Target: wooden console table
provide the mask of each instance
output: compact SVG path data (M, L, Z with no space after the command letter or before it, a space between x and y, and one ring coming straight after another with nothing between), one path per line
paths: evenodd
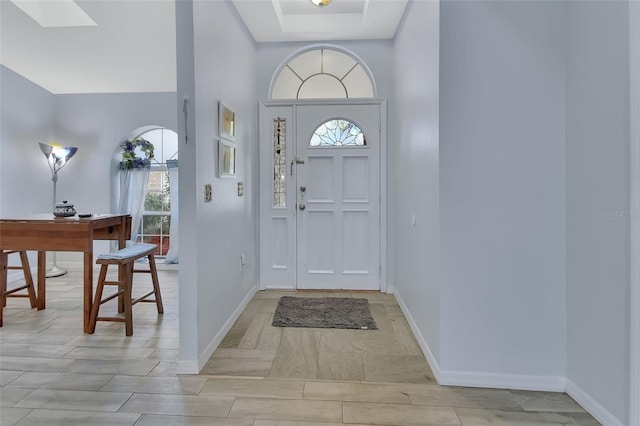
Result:
M37 276L38 310L45 309L46 305L46 251L61 251L84 252L84 296L84 332L91 334L95 331L90 326L89 319L93 301L93 240L117 240L120 248L124 248L131 234L131 216L119 214L95 214L91 217L85 218L74 217L56 218L50 213L31 215L18 218L0 218L0 250L8 250L25 251L29 250L38 251L38 271ZM6 273L0 273L0 280L6 280Z

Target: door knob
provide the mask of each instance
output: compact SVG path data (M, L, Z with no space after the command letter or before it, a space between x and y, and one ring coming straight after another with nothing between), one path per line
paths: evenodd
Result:
M300 204L299 207L299 209L303 211L306 208L304 204Z
M306 190L306 186L301 186L300 189L300 191L304 193Z

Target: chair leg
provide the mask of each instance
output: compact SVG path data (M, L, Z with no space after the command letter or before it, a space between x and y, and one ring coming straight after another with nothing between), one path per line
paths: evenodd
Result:
M159 283L155 261L154 255L152 254L148 256L151 275L155 296L155 299L158 313L161 314L164 312Z
M131 265L126 265L125 269L124 292L123 305L124 303L125 326L125 330L126 336L132 336L133 334L132 302L132 290L133 268L133 263L129 264Z
M32 274L30 268L28 257L26 251L20 251L19 253L22 267L24 274L28 296L30 300L31 308L37 308L37 299L33 279Z
M101 267L95 296L90 315L90 325L91 335L95 332L97 321L98 314L101 303L108 265L102 265Z

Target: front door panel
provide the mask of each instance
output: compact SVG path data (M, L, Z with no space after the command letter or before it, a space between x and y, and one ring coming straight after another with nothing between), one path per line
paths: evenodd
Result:
M380 105L310 105L298 106L296 110L296 205L297 289L345 289L380 290L380 237L379 161L380 155ZM355 124L363 132L366 145L351 145L353 127L326 130L334 132L320 144L312 141L314 132L321 124L337 119ZM340 141L348 143L341 146Z

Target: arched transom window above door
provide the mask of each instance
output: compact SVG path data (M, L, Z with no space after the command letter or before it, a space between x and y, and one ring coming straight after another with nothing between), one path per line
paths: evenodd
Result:
M376 96L374 83L368 68L356 56L335 48L323 47L304 51L294 56L281 68L273 80L271 88L271 99L335 99L372 98Z

